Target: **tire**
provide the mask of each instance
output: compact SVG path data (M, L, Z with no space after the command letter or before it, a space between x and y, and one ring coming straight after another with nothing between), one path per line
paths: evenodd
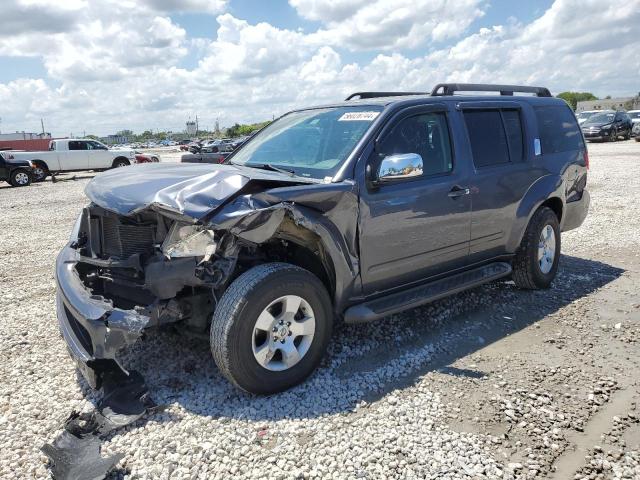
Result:
M113 162L113 168L119 168L127 166L131 165L130 164L130 163L127 159L120 157L121 158L116 158Z
M283 391L302 382L316 369L326 350L332 332L333 316L331 300L322 282L310 272L299 267L284 263L269 263L254 267L241 275L230 285L219 301L213 316L210 332L210 341L213 357L221 373L237 387L247 392L257 394L270 394ZM284 311L285 299L300 298L300 308L293 307L297 314L294 320L283 324L280 318L291 319ZM285 350L291 351L292 344L299 357L291 353L285 357ZM272 356L253 353L266 351L273 352ZM288 327L292 322L296 325L296 329ZM257 328L261 322L263 329Z
M544 289L549 288L557 272L561 249L561 238L558 217L549 207L542 207L535 212L528 225L512 265L513 269L512 277L517 287L524 289ZM553 247L550 241L546 241L545 248L541 247L542 233L549 234L549 227L553 232ZM547 252L552 252L553 256L550 262ZM539 259L542 252L543 260Z
M617 140L617 135L616 131L612 128L608 138L609 143L610 142L616 142Z
M33 182L41 182L45 180L50 174L49 169L42 163L37 161L33 163L36 165L33 169Z
M32 182L33 178L31 173L26 170L22 169L17 169L11 172L10 177L9 183L14 187L29 186Z
M626 132L625 136L624 134L624 140L630 140L631 138L631 129L629 129Z
M640 134L638 134L637 136L636 134L635 140L636 142L640 142Z

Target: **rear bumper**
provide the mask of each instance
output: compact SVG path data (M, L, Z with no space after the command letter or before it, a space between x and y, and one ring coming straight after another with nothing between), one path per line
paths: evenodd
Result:
M582 191L582 196L579 200L567 203L565 207L565 211L563 217L562 231L568 231L579 227L584 221L588 213L590 202L590 195L587 189Z
M67 345L70 355L76 362L80 371L93 388L99 388L104 373L116 369L124 370L116 359L116 353L121 347L135 342L151 319L134 311L115 308L110 301L92 294L83 284L76 270L78 253L68 245L59 254L56 263L57 307L57 316L61 333Z

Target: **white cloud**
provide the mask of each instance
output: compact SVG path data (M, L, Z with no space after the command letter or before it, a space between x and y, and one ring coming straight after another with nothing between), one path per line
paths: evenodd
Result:
M273 74L301 61L311 52L311 46L303 33L279 29L267 23L259 23L251 26L247 21L237 19L228 13L216 18L220 26L217 32L217 39L211 43L200 66L200 70L219 76L225 76L237 79L243 79Z
M321 21L326 23L343 21L352 16L362 7L367 4L371 0L289 0L289 4L304 18L311 20Z
M226 13L211 19L215 39L193 38L160 10L176 8L172 2L159 2L137 9L125 0L94 0L73 6L78 21L65 31L34 34L31 30L0 38L0 54L34 54L42 58L48 75L42 79L19 79L0 85L0 101L4 130L37 130L40 116L45 118L45 127L60 134L83 131L106 134L122 129L182 129L186 119L198 114L201 125L212 127L217 116L223 124L263 120L297 107L340 100L350 92L365 90L429 90L437 82L450 81L538 84L550 87L555 93L565 90L589 90L599 95L629 95L637 92L640 67L640 0L628 0L622 7L612 8L593 1L559 0L529 25L510 20L498 25L469 32L451 16L433 14L411 20L401 9L402 0L393 3L395 8L370 13L369 22L354 19L380 1L366 3L332 2L333 10L324 8L325 0L290 0L301 11L306 8L306 18L321 20L323 26L315 33L284 29L265 23L253 24ZM375 55L368 60L355 61L351 50L358 49L358 41L344 33L351 21L373 43L361 43ZM192 69L177 66L188 53L200 59ZM457 7L435 1L430 4L438 12ZM401 48L424 43L422 54ZM447 36L452 37L446 47L433 42ZM389 18L390 24L375 23L374 19Z
M201 12L213 14L217 14L223 12L226 8L227 4L227 0L142 0L141 4L145 5L154 10L162 12Z
M483 15L481 0L457 0L453 2L444 0L376 0L364 2L359 0L338 0L290 0L290 4L304 17L323 21L326 25L315 34L317 41L354 50L389 50L421 47L428 41L441 41L461 35L472 22Z

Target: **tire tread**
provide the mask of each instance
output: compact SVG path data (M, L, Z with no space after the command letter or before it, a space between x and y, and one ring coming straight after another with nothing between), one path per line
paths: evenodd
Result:
M550 215L557 219L556 214L548 207L542 207L535 212L530 221L512 264L513 271L512 278L517 287L532 290L541 288L539 284L537 283L533 269L534 266L530 260L529 255L530 249L537 248L538 236L543 224L546 223L547 219ZM560 242L559 235L556 242ZM560 255L559 248L556 254Z

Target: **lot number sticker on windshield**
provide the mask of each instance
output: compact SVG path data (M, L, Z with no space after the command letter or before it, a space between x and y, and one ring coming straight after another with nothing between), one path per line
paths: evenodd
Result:
M379 114L379 112L375 111L366 112L368 111L364 111L360 112L348 112L343 114L337 121L373 121Z

